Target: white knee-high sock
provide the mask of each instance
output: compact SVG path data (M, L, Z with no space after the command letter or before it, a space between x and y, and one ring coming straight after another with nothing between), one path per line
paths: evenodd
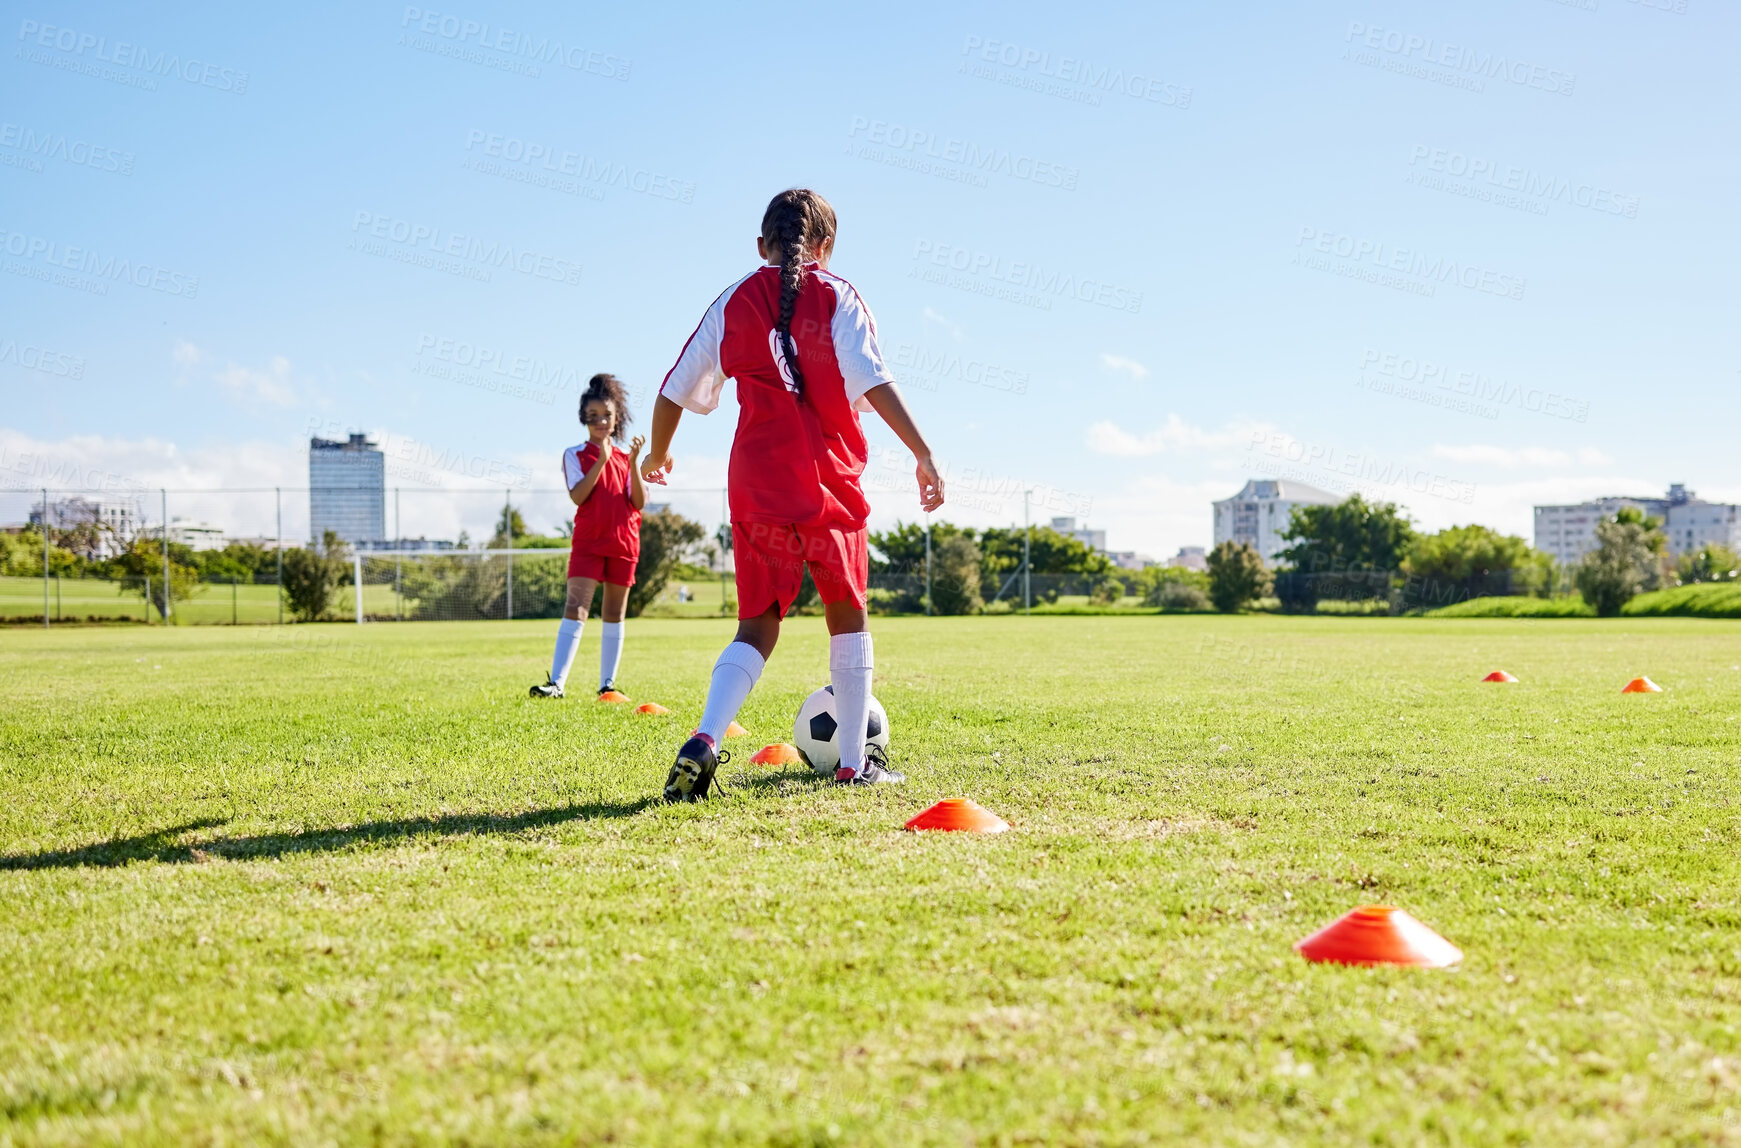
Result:
M856 772L864 763L870 690L874 661L871 635L867 632L832 635L830 642L830 669L837 723L837 737L841 755L840 768Z
M600 675L599 687L601 690L614 684L622 653L624 623L601 622Z
M549 678L559 685L564 684L575 656L584 624L583 620L563 618L559 626Z
M726 730L747 698L765 665L765 660L754 647L746 643L734 641L724 649L714 667L703 717L697 731L710 738L716 747L723 742Z

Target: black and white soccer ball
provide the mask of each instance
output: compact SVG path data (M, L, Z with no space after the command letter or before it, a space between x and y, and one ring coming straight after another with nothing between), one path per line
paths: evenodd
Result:
M840 764L837 721L832 686L824 686L810 694L799 709L793 730L793 743L810 766L819 775L833 777ZM886 712L874 695L869 698L866 742L887 748L889 741L889 725Z

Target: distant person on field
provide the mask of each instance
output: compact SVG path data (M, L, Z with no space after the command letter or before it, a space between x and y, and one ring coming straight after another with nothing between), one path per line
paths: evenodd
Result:
M613 374L593 375L580 401L579 416L588 433L588 440L563 452L564 483L576 508L567 575L566 601L547 682L530 690L532 697L561 698L596 588L603 583L602 620L598 698L604 702L628 701L615 687L623 646L624 615L639 556L641 513L647 499L638 461L646 440L637 435L626 452L616 449L611 441L623 442L630 419L624 388Z
M827 271L838 227L834 209L815 191L794 189L776 195L764 214L756 247L766 264L732 284L709 307L663 383L653 413L651 448L641 470L647 481L664 484L674 465L669 449L684 409L705 415L717 407L726 378L735 379L740 412L729 464L729 498L737 576L739 629L715 664L701 724L679 751L663 790L667 802L706 797L722 755L718 745L756 682L778 639L781 619L797 597L807 566L825 607L840 753L836 784L865 785L904 781L865 740L874 656L867 624L867 502L859 484L868 451L857 411L874 409L914 454L921 506L929 513L943 504L943 481L882 357L871 312L849 282Z

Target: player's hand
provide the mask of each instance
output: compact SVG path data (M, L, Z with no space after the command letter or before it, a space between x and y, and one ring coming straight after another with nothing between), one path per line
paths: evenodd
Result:
M637 435L631 441L629 448L629 452L632 459L638 457L645 446L646 441L644 436Z
M925 512L930 513L942 506L944 502L944 483L930 454L917 459L916 474L921 506Z
M674 460L668 451L661 457L655 457L651 455L642 462L640 468L643 480L658 485L666 485L668 475L674 468Z

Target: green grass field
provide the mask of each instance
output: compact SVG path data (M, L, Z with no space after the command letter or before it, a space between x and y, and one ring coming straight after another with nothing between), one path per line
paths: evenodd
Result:
M653 804L673 748L692 723L728 622L644 621L630 625L625 687L675 711L656 719L584 701L598 636L587 633L568 701L536 704L523 695L546 669L552 622L0 632L0 1144L752 1144L1741 1144L1741 627L1686 619L1465 621L1153 616L879 620L877 693L890 712L906 787L844 792L746 761L827 675L820 619L795 620L749 705L723 797L691 808ZM1289 946L1356 904L1401 904L1468 954L1458 970L1358 969L1305 964ZM968 794L1014 823L1001 837L904 834L900 824L936 798ZM1619 686L1640 673L1668 692L1622 697ZM1496 667L1522 678L1514 687L1479 684Z

